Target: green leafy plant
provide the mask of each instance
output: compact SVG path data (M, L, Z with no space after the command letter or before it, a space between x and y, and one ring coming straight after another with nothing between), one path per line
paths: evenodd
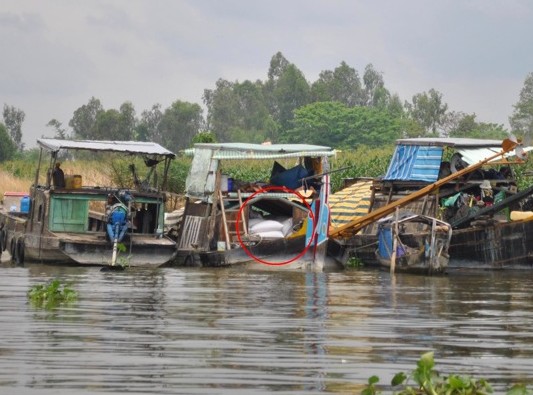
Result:
M441 376L435 368L434 356L434 352L429 352L422 355L420 359L417 363L417 368L411 372L409 376L402 372L396 374L391 381L392 388L401 386L399 392L393 392L397 395L417 395L421 394L436 395L485 395L493 392L492 388L486 380L482 379L475 379L468 376L464 376L453 374L446 376ZM362 391L362 395L372 395L381 394L377 386L379 379L377 376L373 376L368 380L368 384ZM532 395L533 391L529 389L523 384L515 384L507 393L507 395Z
M54 279L45 284L39 284L35 285L29 290L27 294L30 301L33 306L48 309L52 309L62 304L68 304L77 300L77 292L68 286L61 283L59 279Z
M125 244L123 243L117 243L117 252L118 252L116 264L121 266L125 268L129 267L131 256L131 255L126 256L121 254L126 252L127 248Z
M354 269L363 267L364 265L363 261L359 258L354 256L350 256L352 257L349 257L345 265L346 268L350 268Z

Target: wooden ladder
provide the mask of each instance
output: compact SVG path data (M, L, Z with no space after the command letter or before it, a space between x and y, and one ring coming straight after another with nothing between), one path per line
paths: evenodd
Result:
M232 244L238 241L236 227L236 218L243 204L241 191L237 189L237 197L232 198L223 196L221 191L219 191L219 199L223 223L223 228L226 241L226 249L228 250L232 249ZM241 234L248 235L248 234L245 212L242 209L239 229ZM238 203L238 205L234 205L230 208L225 208L224 202L231 202ZM234 218L228 219L228 213L237 213Z

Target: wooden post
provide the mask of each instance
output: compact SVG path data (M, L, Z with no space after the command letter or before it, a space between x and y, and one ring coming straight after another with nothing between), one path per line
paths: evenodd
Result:
M393 247L392 245L393 250L391 255L390 268L390 273L393 274L395 273L395 268L397 253L398 242L399 232L399 226L398 222L399 218L399 207L396 207L395 218L394 227L395 228L391 229L393 240Z

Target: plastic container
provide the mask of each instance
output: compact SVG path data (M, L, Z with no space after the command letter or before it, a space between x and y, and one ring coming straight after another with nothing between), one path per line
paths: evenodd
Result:
M235 189L232 188L234 187L233 184L233 178L228 177L227 182L227 189L230 193L231 192Z
M74 179L72 175L65 175L65 188L68 189L73 189L73 185Z
M73 175L72 178L72 189L78 189L82 188L82 176L80 175Z
M30 209L30 204L31 200L29 196L27 195L23 197L22 197L20 201L20 212L23 213L29 213Z
M222 174L221 177L220 190L223 192L228 192L228 175Z

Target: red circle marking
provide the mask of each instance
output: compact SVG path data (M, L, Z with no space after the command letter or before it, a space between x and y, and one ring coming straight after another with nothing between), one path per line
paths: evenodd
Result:
M298 259L304 255L311 245L315 236L317 223L316 223L314 214L312 211L310 206L299 192L283 186L268 186L260 189L247 198L240 208L236 220L236 232L240 245L247 255L254 260L260 263L271 266L281 266L286 265ZM287 193L291 193L297 196L302 201L309 211L311 220L313 224L313 231L308 243L300 253L291 259L280 262L270 262L256 257L243 243L239 227L242 211L247 205L250 200L260 193L266 193L275 190Z

